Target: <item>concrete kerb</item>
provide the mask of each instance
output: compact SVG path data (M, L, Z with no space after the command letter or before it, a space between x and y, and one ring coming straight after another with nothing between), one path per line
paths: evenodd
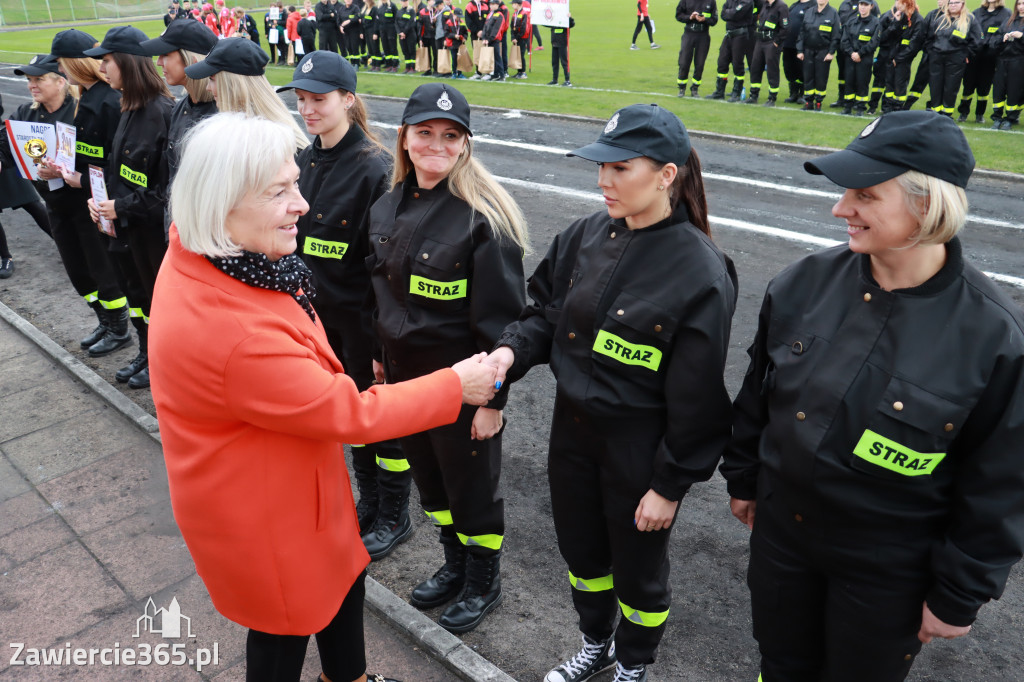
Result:
M442 628L436 623L372 578L366 577L366 604L386 622L410 638L426 652L467 682L516 682L513 678L470 648L460 639ZM157 442L161 441L157 420L113 387L105 380L38 329L0 301L0 317L43 350L46 354Z
M800 153L811 155L831 153L838 150L834 148L808 145L712 132L688 129L688 133L692 138L718 142L758 146L770 149ZM515 111L532 116L572 122L599 124L605 123L605 119L578 115L535 111L523 109L513 109L480 105L472 105L472 109L500 114ZM1024 175L1010 172L984 169L975 169L972 177L1020 184L1024 185ZM362 99L401 102L405 99L380 95L361 94Z

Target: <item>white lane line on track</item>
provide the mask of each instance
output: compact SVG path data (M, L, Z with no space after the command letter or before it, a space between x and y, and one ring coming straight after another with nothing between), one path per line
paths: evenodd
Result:
M775 237L789 241L813 245L824 248L840 245L845 242L836 240L729 218L709 216L710 222L717 226L748 231ZM594 193L513 178L495 176L495 179L505 185L515 186L590 201L602 201L602 195ZM997 281L1024 289L1024 278L997 273L985 272L984 274Z

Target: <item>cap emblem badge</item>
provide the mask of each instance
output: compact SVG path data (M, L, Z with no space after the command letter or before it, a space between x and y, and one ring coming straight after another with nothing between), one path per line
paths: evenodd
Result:
M446 90L444 90L441 97L436 102L438 108L444 111L450 111L453 107L453 103L450 99Z
M29 64L34 64L38 61L39 57L37 56L33 56L31 60L30 59Z
M312 59L309 59L301 68L302 73L309 73L313 68Z
M874 120L868 124L860 134L859 137L864 138L870 135L875 130L881 119L880 117Z
M619 113L617 113L609 120L604 129L604 134L609 134L614 131L617 127L619 120Z

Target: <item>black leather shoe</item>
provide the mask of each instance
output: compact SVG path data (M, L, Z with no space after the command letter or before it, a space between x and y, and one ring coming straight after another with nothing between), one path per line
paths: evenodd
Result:
M367 673L367 682L399 682L398 680L391 678L386 678L379 674L373 674Z
M136 374L144 369L148 368L148 356L146 352L140 351L138 355L126 366L118 370L115 374L115 379L120 383L126 383Z
M106 319L106 330L102 338L88 348L88 356L93 357L103 357L128 345L131 341L131 333L129 327L129 311L125 306L119 309L102 311L101 316Z
M99 302L94 302L89 305L93 308L98 320L98 326L80 341L80 348L86 349L98 342L106 332L108 325L108 318Z
M0 279L6 279L12 276L15 268L13 258L2 258L0 261Z
M134 389L150 388L150 382L149 369L148 366L141 370L130 378L128 382L128 387Z
M411 536L413 530L411 520L407 512L402 513L397 519L386 513L383 507L384 500L376 522L370 532L362 536L363 543L372 560L376 561L385 557L393 551L397 545L406 540Z
M411 593L410 603L414 606L421 609L429 609L446 603L457 596L464 586L466 579L466 571L467 549L455 538L442 538L446 563L429 579L416 586Z
M500 576L500 554L484 558L469 556L467 563L467 581L458 601L447 608L441 615L438 621L441 626L453 633L462 633L474 629L490 611L500 604L503 598Z

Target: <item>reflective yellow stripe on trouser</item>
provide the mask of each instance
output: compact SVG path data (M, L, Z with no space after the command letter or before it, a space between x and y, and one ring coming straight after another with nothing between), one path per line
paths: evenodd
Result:
M666 621L669 614L669 609L662 612L645 612L639 611L619 601L623 616L628 621L640 626L649 627L656 627L661 625Z
M470 536L465 535L461 533L456 533L462 544L468 547L479 546L494 550L500 550L503 540L503 535L489 534Z
M127 306L127 297L122 297L111 301L98 300L99 302L104 309L111 310L118 310Z
M602 577L587 579L578 578L570 572L568 573L570 582L573 588L582 592L592 592L607 591L613 589L613 576L609 575Z
M88 303L91 304L98 301L98 290L90 293L83 295L84 300Z
M376 457L376 462L378 467L386 471L395 472L402 472L410 470L410 465L406 459L395 459L383 458L378 455Z
M425 510L425 513L434 525L439 526L450 526L454 524L450 510L429 511Z

